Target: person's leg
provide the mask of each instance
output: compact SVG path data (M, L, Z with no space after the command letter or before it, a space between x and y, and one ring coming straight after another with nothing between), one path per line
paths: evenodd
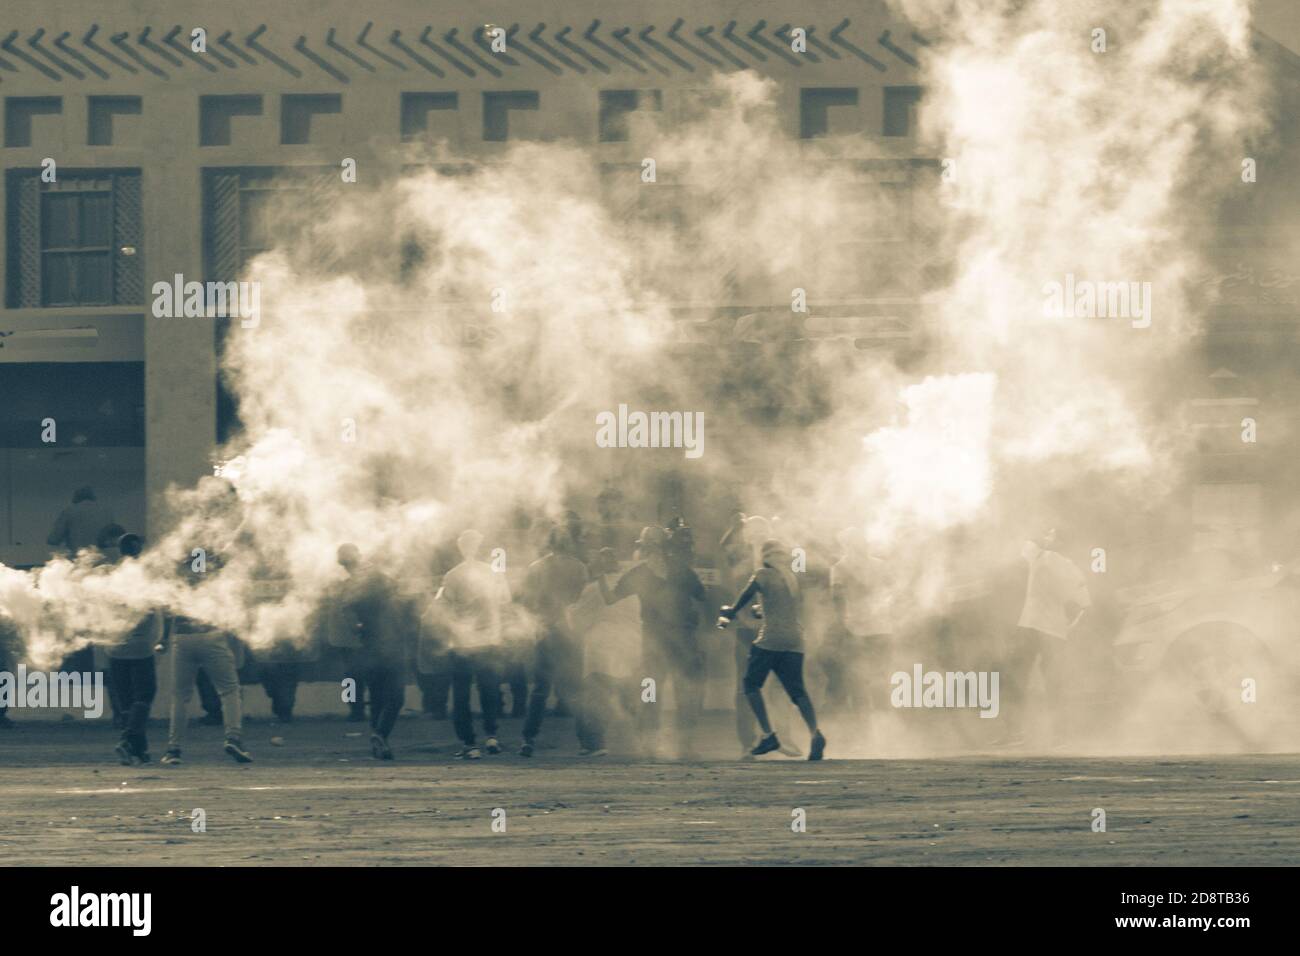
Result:
M751 646L746 670L743 680L743 687L745 698L751 708L764 738L771 737L773 733L762 694L762 687L772 666L770 654L760 648Z
M355 686L355 698L349 705L349 714L347 719L351 722L363 722L366 718L366 707L365 703L366 689L366 683L363 664L359 648L347 648L343 650L345 663L345 676L352 678Z
M737 736L744 751L753 746L756 729L752 709L747 700L744 688L744 678L748 665L750 647L757 635L755 631L747 628L739 628L736 633L736 639L734 643L734 656L736 672L734 704Z
M172 644L172 678L173 682L169 724L168 751L180 752L187 723L187 705L194 692L199 662L194 650L194 639L190 637L179 637Z
M1010 687L1011 708L1008 715L1009 733L1013 739L1021 739L1030 723L1030 715L1032 708L1032 699L1030 695L1030 686L1034 680L1034 672L1043 649L1039 635L1027 628L1017 627L1011 636Z
M556 667L556 657L555 636L548 631L538 642L536 648L536 661L533 685L522 732L525 742L533 741L540 730L543 720L546 703L551 691Z
M405 674L400 666L386 666L379 669L372 683L372 694L382 689L381 705L377 708L381 711L379 719L375 726L376 732L386 740L391 733L400 714L405 694Z
M804 654L796 652L782 652L777 654L774 669L778 679L801 715L811 734L815 734L818 729L815 711L804 684L803 671Z
M676 706L675 714L678 746L682 756L693 756L694 740L702 709L704 689L704 661L702 655L693 652L683 653L679 652L674 661L673 673L674 695Z
M147 726L150 713L157 690L156 666L154 658L150 656L133 662L133 670L131 707L128 721L129 741L138 755L148 754Z
M416 682L419 689L421 701L421 712L427 714L432 714L434 710L431 675L418 670L416 676Z
M1071 702L1069 695L1070 687L1064 673L1067 662L1067 646L1065 641L1042 632L1035 632L1038 650L1037 659L1042 676L1045 699L1051 704L1040 709L1042 717L1038 724L1042 729L1044 741L1050 744L1056 742L1062 727L1068 726L1068 721L1059 718L1057 714L1068 714Z
M129 719L130 709L133 698L133 661L115 658L109 658L108 685L112 692L112 700L115 701L116 713L122 714L124 718L120 740L120 744L129 748L131 744L131 729Z
M509 665L505 677L511 693L511 716L517 718L526 717L529 694L529 689L525 656L527 652L525 648L517 646L509 649Z
M452 682L450 660L448 654L442 654L437 657L434 664L434 669L430 677L430 693L432 701L432 706L430 711L435 718L441 719L446 717L447 713L448 699Z
M387 688L383 681L380 667L372 664L364 670L365 680L370 689L370 704L369 725L373 733L377 733L381 717L387 702L386 697Z
M502 702L500 660L498 649L486 649L479 652L475 664L475 677L479 690L485 736L491 738L496 737Z
M596 742L599 738L599 718L596 712L597 704L597 679L599 675L591 674L584 679L576 696L575 734L578 740L580 748L584 750L600 749Z
M449 660L452 693L452 711L454 731L466 748L474 745L475 739L472 717L470 710L470 696L473 679L473 670L465 655L459 652L451 654Z
M301 674L301 665L297 663L286 663L281 665L283 677L282 690L284 705L284 713L282 719L286 721L292 721L293 713L296 702L296 694Z
M666 657L657 638L643 632L641 678L637 682L639 686L647 678L655 682L654 699L647 702L643 696L639 696L639 730L643 749L652 754L657 746L660 724L660 716L665 684L668 678L668 669L665 662Z
M207 671L200 666L196 673L195 680L199 695L202 709L205 715L205 722L214 724L224 722L224 717L220 698Z
M273 663L259 662L259 670L260 682L270 702L272 714L277 720L281 719L282 708L278 669L279 665Z
M225 635L204 637L199 644L203 668L207 671L221 702L225 735L226 739L238 742L242 739L242 704L240 687L234 654Z

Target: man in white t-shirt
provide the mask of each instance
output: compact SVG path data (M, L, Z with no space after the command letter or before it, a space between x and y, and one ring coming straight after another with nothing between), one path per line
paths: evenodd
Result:
M471 684L477 683L482 710L485 737L484 748L490 754L501 753L496 733L501 704L500 675L503 640L502 614L511 597L505 573L476 558L484 537L477 530L467 530L456 539L463 560L445 575L435 599L449 638L453 702L453 723L464 748L457 755L467 759L478 759L483 755L476 745L470 703Z

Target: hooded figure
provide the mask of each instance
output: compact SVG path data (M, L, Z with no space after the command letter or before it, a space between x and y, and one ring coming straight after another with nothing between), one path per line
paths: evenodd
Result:
M763 616L759 634L749 651L748 663L743 682L743 690L764 735L750 753L756 756L780 749L781 744L771 726L761 691L769 673L774 672L807 725L812 738L809 760L822 759L826 742L817 725L815 712L804 685L803 676L804 643L800 615L800 592L798 582L790 567L790 550L776 539L766 539L760 546L761 567L756 571L734 603L721 608L718 626L725 629L754 598L762 596Z

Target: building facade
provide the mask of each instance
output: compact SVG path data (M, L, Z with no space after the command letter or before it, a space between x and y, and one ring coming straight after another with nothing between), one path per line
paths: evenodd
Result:
M463 4L396 0L373 10L336 0L297 7L232 0L215 10L192 0L51 6L38 0L9 0L0 27L0 93L4 111L0 246L5 289L0 314L0 562L25 566L45 560L48 523L78 485L93 483L124 525L157 534L165 524L164 490L211 472L215 445L228 434L234 412L217 376L222 331L220 320L155 318L149 290L159 281L232 278L266 242L265 216L278 189L311 189L313 177L337 177L342 160L355 159L361 176L399 172L405 142L440 139L467 162L489 162L519 139L564 140L590 146L610 168L641 163L636 114L650 111L669 124L696 114L715 73L750 69L776 81L783 125L793 139L864 133L871 158L861 164L863 179L882 188L905 187L935 166L915 146L919 51L927 40L889 15L884 3L707 2L679 11L662 3L506 2L492 8L493 25L472 21ZM890 291L847 289L831 311L888 339L907 338L910 288ZM688 304L685 315L745 314L776 303L734 301Z

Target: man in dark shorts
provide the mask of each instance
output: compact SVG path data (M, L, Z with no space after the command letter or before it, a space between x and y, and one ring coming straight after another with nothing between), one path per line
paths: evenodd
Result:
M818 728L814 709L803 683L803 636L799 616L799 588L793 572L789 568L789 552L776 539L769 539L762 544L762 566L754 574L733 604L721 608L718 626L725 629L754 597L761 597L763 616L759 636L751 647L744 682L744 692L764 736L750 752L755 756L778 750L781 745L771 726L762 694L762 688L769 673L774 672L804 720L812 737L809 760L821 760L827 742Z

